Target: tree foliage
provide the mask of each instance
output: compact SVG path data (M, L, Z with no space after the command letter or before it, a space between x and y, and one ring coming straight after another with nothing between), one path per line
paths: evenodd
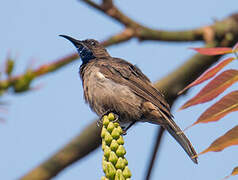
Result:
M232 85L238 81L238 70L234 69L230 69L221 73L209 82L206 86L201 89L199 93L185 103L180 109L184 109L190 107L194 105L205 103L210 101L216 98L228 88ZM229 93L223 97L210 107L203 112L196 122L193 123L190 127L200 123L205 123L218 121L222 118L228 114L232 112L238 111L238 90ZM237 61L238 57L237 55L238 47L238 43L232 48L225 47L209 48L192 48L201 54L208 55L219 55L226 54L230 53L234 55L234 57L230 57L222 61L202 74L200 77L183 89L180 94L189 88L197 85L203 82L212 78L228 64L235 60ZM236 126L230 130L222 136L217 139L205 150L198 154L199 155L212 151L216 152L221 151L226 148L233 145L238 145L238 126ZM232 175L237 175L236 170L232 171Z

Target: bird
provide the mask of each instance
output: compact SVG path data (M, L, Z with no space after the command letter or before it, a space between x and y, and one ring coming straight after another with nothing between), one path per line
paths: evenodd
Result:
M79 71L80 76L82 80L85 101L89 104L90 108L100 117L110 112L112 112L119 117L119 124L127 130L134 124L138 122L147 122L159 125L166 129L182 147L192 160L193 162L197 164L197 154L191 143L183 132L173 120L173 116L170 111L170 107L163 95L159 90L155 88L147 76L143 74L141 70L137 66L133 65L127 61L120 58L111 57L110 55L101 43L94 39L78 40L66 35L59 35L62 37L70 41L76 48L82 62Z

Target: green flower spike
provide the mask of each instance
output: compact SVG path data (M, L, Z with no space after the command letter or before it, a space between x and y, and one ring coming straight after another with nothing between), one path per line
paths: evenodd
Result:
M131 174L131 173L128 167L128 163L125 157L126 151L123 145L124 145L124 140L122 136L123 132L122 128L120 127L119 123L115 122L115 117L113 113L109 113L109 114L104 116L103 119L103 125L101 133L102 141L102 148L104 152L103 156L103 160L102 164L104 173L105 173L105 177L102 177L101 180L130 180Z

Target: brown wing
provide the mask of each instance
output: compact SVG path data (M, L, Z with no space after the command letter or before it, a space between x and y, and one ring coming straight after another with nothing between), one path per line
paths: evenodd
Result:
M152 103L165 113L166 113L171 119L172 115L170 112L170 108L168 104L163 97L163 95L155 88L153 86L150 81L140 70L140 69L125 61L121 59L115 58L112 59L114 60L110 59L110 66L107 64L109 63L107 59L103 60L99 60L96 64L100 67L100 72L104 74L105 77L114 81L114 82L128 86L133 92L142 98Z

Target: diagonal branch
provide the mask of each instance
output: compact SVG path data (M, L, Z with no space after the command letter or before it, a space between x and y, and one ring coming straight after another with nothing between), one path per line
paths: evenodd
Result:
M211 42L217 38L221 38L228 32L227 29L231 29L231 26L235 25L237 30L237 23L237 13L221 21L217 21L212 25L189 30L175 31L158 30L142 25L134 20L127 16L114 5L112 0L104 0L101 5L97 4L91 0L79 0L81 1L105 14L123 25L127 28L129 28L134 31L134 37L142 41L147 40L170 41L175 41L179 42L188 41L202 41Z
M105 14L114 19L125 26L126 27L139 27L140 25L136 22L132 20L132 19L125 15L115 6L114 5L112 1L102 1L104 2L100 5L97 4L90 0L79 0L94 8Z
M97 125L96 121L91 124L85 129L82 132L63 148L47 160L30 172L20 179L25 180L46 180L50 179L58 174L63 169L70 165L79 159L83 158L85 156L89 153L96 149L101 143L100 132L101 130Z
M150 161L150 163L147 170L146 177L145 179L148 180L150 179L152 170L157 156L158 155L158 151L160 148L161 143L163 135L164 135L164 130L166 130L162 127L159 127L159 130L157 132L156 142L155 142L152 154Z
M123 23L126 27L122 32L115 35L106 40L102 43L104 46L108 46L124 42L129 40L134 37L138 38L140 40L146 40L169 41L189 41L202 40L202 36L209 42L213 42L213 45L217 45L216 42L218 39L220 42L219 46L229 46L231 41L232 42L236 41L236 37L238 36L238 14L235 14L227 18L222 21L218 21L213 25L193 30L183 31L176 31L172 32L168 31L154 30L140 25L132 20L128 17L123 14L112 4L110 0L105 0L103 4L100 6L96 4L89 0L81 0L105 13L107 8L112 9L110 8L116 9L114 13L109 13L109 16L114 18ZM38 68L34 70L28 70L24 74L16 76L10 77L4 80L0 80L0 91L3 92L7 90L11 87L17 92L21 92L29 90L29 87L32 81L36 78L57 70L74 61L78 58L78 54L74 53L48 64L43 65ZM216 41L213 41L215 37Z

